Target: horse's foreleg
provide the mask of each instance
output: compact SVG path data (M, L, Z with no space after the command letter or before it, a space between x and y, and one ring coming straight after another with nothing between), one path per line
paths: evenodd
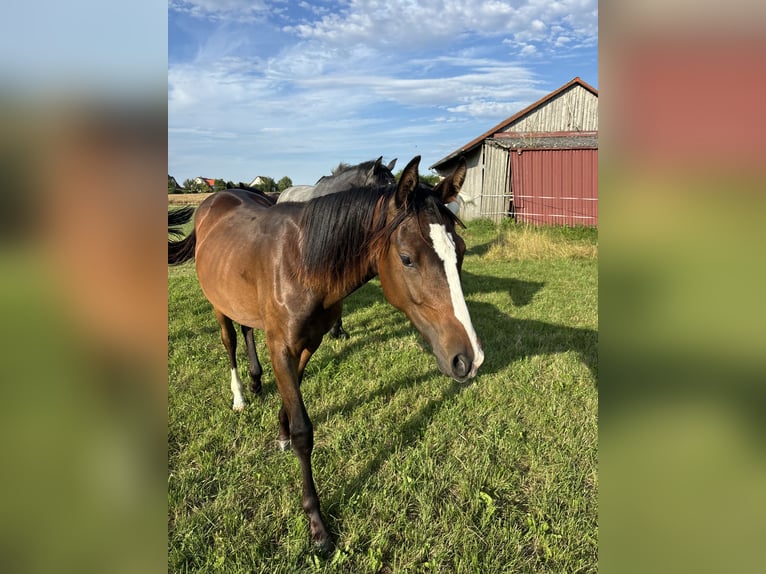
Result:
M343 329L342 322L342 317L339 317L330 329L329 334L332 338L339 339L348 339L349 337L348 333Z
M290 427L288 414L284 403L283 402L278 415L279 425L279 430L277 440L277 447L284 452L287 452L290 448Z
M284 402L280 409L278 417L279 419L279 431L277 439L277 447L285 453L290 447L290 426L288 414ZM299 388L302 381L304 372L307 364L313 354L309 349L305 349L302 354L298 366L298 381Z
M261 395L262 391L262 384L261 380L262 374L262 368L257 355L254 339L254 331L252 327L241 325L241 330L245 339L249 360L250 390L257 395Z
M275 349L273 345L269 346L278 387L283 403L280 413L280 435L283 431L283 416L286 415L291 446L300 463L302 478L302 507L309 520L311 538L316 547L323 553L328 553L331 548L331 542L320 512L320 504L314 483L311 462L311 456L313 449L313 426L306 411L299 388L301 375L311 353L303 353L300 358L293 356L285 349Z
M302 508L309 519L311 539L317 548L324 553L328 553L331 549L331 542L320 512L320 504L313 477L311 462L311 455L313 448L313 426L305 410L302 399L298 405L294 405L292 409L288 408L288 413L292 412L290 419L291 442L292 448L299 460L301 469L303 486L302 491Z
M221 326L221 339L227 351L230 365L231 377L230 387L233 394L233 403L232 408L236 411L243 411L246 405L243 394L243 385L239 376L237 368L236 355L236 331L231 319L216 309L215 314L218 321Z
M333 338L337 338L348 339L349 337L348 333L343 329L342 322L342 310L343 302L341 301L336 304L333 312L337 314L337 318L330 329L328 334Z

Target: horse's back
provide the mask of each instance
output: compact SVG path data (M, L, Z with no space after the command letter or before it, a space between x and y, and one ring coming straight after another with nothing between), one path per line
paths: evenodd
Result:
M244 190L224 190L207 199L200 205L195 226L197 236L196 265L198 278L203 291L213 306L238 323L262 329L262 313L271 297L272 280L282 267L288 268L297 257L291 251L297 227L294 223L298 205L271 206Z
M312 193L314 190L314 186L308 185L299 185L297 186L292 186L281 192L277 200L277 203L293 202L302 202L307 201L313 197Z
M205 199L198 208L196 218L196 226L198 235L206 228L226 218L238 215L245 211L259 214L274 205L269 198L241 189L231 189L220 191Z

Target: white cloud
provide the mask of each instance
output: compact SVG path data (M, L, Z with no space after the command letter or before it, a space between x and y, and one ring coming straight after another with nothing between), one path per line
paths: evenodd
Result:
M169 9L189 14L198 18L204 18L212 20L219 20L236 18L242 21L253 21L265 18L272 10L264 0L169 0Z
M470 33L488 37L505 36L512 42L525 42L533 39L554 42L555 38L545 32L554 25L564 27L569 35L579 39L596 37L597 31L598 8L596 0L491 0L480 2L473 0L426 0L414 4L408 0L389 0L383 8L378 0L350 0L347 6L339 12L326 15L319 20L285 27L286 31L292 32L303 38L334 44L360 43L368 45L387 46L393 49L429 48L434 42L460 38L461 34Z
M261 63L231 57L217 62L199 62L192 65L172 65L168 72L169 156L182 157L188 165L175 168L182 177L192 176L182 169L213 173L203 167L213 152L203 152L224 144L239 151L240 157L226 157L226 179L244 179L251 173L235 172L236 165L251 164L269 156L273 163L276 149L283 155L326 149L333 149L334 161L362 161L383 154L404 156L409 144L412 154L426 152L425 162L432 162L449 152L449 148L473 137L460 135L465 130L477 132L515 112L546 93L530 70L501 60L448 57L383 64L364 51L347 54L354 60L339 63L332 52L304 52L300 59L288 50L280 56ZM296 183L311 183L327 171L326 159L320 165L304 166L306 170L313 169L311 176L302 176L298 170L288 172ZM427 62L432 69L449 68L452 72L430 77L416 77ZM414 149L430 141L445 142L426 150ZM470 119L481 121L478 128ZM324 71L317 75L317 65Z
M312 183L339 161L361 161L383 155L402 158L423 153L423 166L431 163L555 88L535 74L529 61L556 55L556 42L564 43L568 57L577 46L592 46L596 43L597 7L595 0L531 0L499 1L425 0L412 5L405 0L392 0L384 4L370 0L348 0L337 13L316 14L329 3L291 5L291 20L272 17L287 6L234 0L170 0L172 5L213 21L191 63L171 62L168 70L169 158L173 174L182 177L211 174L234 180L251 178L258 172L277 177L287 174L297 183ZM253 27L253 34L270 25L274 43L268 51L237 43L239 37L228 34L230 25L215 20L258 18L269 14L268 24ZM215 168L205 168L215 158Z
M303 9L311 12L317 15L322 15L327 14L331 11L328 7L319 5L316 2L310 3L306 1L301 1L298 5Z

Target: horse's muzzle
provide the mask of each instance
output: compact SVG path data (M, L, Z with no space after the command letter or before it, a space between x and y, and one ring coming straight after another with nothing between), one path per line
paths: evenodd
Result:
M472 370L473 362L469 357L461 353L453 357L451 364L453 378L460 380L465 380Z
M459 382L465 382L475 377L479 367L483 362L484 356L483 351L479 348L479 356L472 359L464 353L460 353L454 356L450 364L451 372L447 374Z

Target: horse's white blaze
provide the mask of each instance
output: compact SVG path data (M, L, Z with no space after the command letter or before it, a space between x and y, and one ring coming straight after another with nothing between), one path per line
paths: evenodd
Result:
M474 355L473 366L469 376L473 377L484 360L484 354L478 342L478 338L472 324L467 306L463 294L457 267L457 255L454 241L447 231L445 226L440 224L429 224L430 236L436 253L443 262L450 292L454 314L463 326L471 344Z
M236 411L243 411L246 405L243 394L243 385L236 368L231 368L231 390L234 396L232 409Z

